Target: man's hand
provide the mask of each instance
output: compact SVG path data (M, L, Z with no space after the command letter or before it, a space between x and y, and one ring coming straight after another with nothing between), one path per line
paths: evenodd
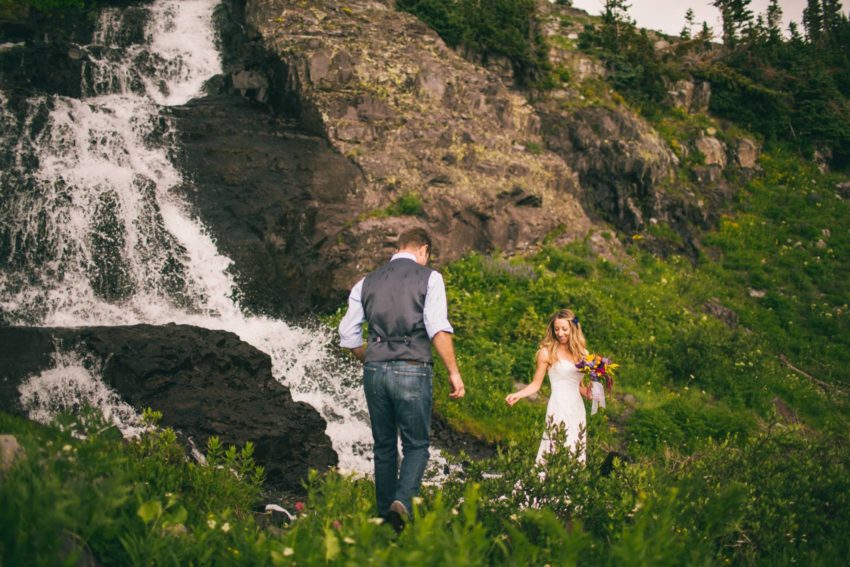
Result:
M455 372L449 374L449 382L450 390L449 397L452 399L458 399L464 397L465 393L465 388L461 376L459 372Z
M364 346L361 346L351 349L351 353L361 362L365 362L365 356L366 350Z

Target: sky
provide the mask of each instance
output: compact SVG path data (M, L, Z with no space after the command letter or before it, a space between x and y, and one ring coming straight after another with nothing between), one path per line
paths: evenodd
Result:
M701 27L702 21L707 21L719 37L721 26L721 22L718 10L711 6L711 0L630 0L630 16L637 22L638 26L661 31L670 35L678 35L685 23L685 13L689 7L694 10L697 27ZM788 22L792 20L799 24L802 19L802 13L808 1L804 0L780 0L779 3L783 10L783 29L787 29ZM573 5L595 15L599 13L604 5L604 0L573 0ZM764 13L770 0L752 0L750 9L756 14ZM846 11L848 0L844 0L843 5Z

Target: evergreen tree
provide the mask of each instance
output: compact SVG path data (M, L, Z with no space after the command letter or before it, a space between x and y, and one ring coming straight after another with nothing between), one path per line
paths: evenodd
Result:
M702 41L708 43L714 38L714 30L708 25L707 21L703 21L703 23L700 31L698 37Z
M783 12L779 4L778 0L770 0L767 10L766 16L767 22L767 28L769 40L773 43L778 43L782 41L781 25Z
M606 36L606 43L617 49L623 46L624 42L634 31L634 23L628 15L628 11L631 6L624 0L606 0L602 15L603 25L603 32Z
M723 30L723 43L729 47L735 47L739 40L741 31L746 30L751 31L754 25L752 11L748 8L752 0L713 0L712 5L719 9L721 13Z
M687 40L692 38L692 30L695 23L695 15L692 9L690 8L686 11L685 20L685 25L680 33L680 38Z
M795 46L800 46L803 42L803 37L796 22L791 21L788 27L788 31L790 38L789 42Z
M823 29L823 19L820 0L808 0L808 4L803 13L803 23L809 42L816 43L820 41Z

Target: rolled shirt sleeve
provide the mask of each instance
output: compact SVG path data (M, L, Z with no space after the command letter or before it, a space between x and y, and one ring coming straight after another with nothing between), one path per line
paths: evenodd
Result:
M365 315L361 300L362 289L364 278L359 281L352 289L349 296L347 312L341 321L338 328L340 339L340 346L344 348L352 349L363 346L362 329L362 325L365 321Z
M442 275L438 271L433 271L429 277L427 290L423 310L424 322L429 339L433 339L436 334L442 331L450 333L453 333L453 328L448 320L447 309L447 300L445 286Z

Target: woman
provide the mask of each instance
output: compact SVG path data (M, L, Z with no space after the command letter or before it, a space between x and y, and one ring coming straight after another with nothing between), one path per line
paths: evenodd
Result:
M587 354L586 343L578 319L570 309L561 309L553 315L548 324L545 338L541 343L536 355L537 366L532 382L520 391L510 394L505 399L508 405L512 406L519 400L538 392L548 371L551 387L551 395L547 408L547 425L536 459L536 463L544 463L546 454L555 450L555 443L550 438L550 430L563 426L566 431L566 446L574 452L580 446L579 460L583 462L585 458L585 444L584 435L586 424L586 411L582 397L590 396L589 389L583 383L584 374L576 367L576 363Z

